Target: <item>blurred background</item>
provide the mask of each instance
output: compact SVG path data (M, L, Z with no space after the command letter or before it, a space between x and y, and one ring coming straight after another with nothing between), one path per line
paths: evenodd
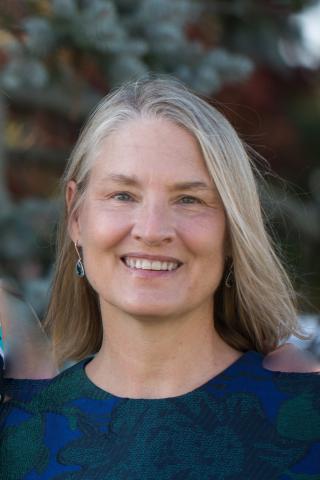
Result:
M247 144L266 160L267 164L257 157L268 183L268 189L263 194L268 226L281 246L281 255L287 264L300 297L301 318L308 328L316 329L320 303L320 1L279 0L269 1L235 0L0 0L0 277L6 279L28 299L41 318L46 308L54 258L54 236L60 209L59 178L84 120L95 105L112 87L150 71L173 74L214 103L225 113ZM307 343L310 349L319 349L320 341L316 339Z

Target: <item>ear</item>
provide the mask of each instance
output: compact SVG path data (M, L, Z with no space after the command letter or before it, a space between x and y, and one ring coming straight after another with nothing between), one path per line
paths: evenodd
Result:
M76 182L72 180L68 182L66 190L66 202L68 214L68 231L71 238L74 243L80 240L80 234L79 215L77 211L72 211L76 194L78 188Z

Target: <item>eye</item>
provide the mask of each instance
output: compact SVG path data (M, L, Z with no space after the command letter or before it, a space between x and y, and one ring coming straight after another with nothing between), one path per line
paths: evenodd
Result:
M127 192L118 192L114 194L113 194L111 198L120 201L125 202L129 201L133 201L133 196Z
M192 196L186 195L187 196L180 197L179 202L183 204L193 204L202 203L202 201L201 200L197 198Z

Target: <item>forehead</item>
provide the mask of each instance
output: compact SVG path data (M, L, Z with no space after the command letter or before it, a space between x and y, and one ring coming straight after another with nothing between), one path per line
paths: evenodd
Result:
M196 138L184 128L167 119L159 118L140 118L134 120L130 120L121 125L111 134L101 142L98 152L93 161L91 177L98 179L110 173L123 173L128 175L132 174L145 177L162 178L173 178L186 177L190 179L194 177L211 182L211 179L204 161L200 147Z

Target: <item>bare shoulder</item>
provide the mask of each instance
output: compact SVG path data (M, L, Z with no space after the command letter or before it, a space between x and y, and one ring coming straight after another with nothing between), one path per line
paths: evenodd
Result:
M308 352L302 350L292 344L286 343L268 354L264 359L263 366L268 370L285 372L308 373L320 373L320 360Z

